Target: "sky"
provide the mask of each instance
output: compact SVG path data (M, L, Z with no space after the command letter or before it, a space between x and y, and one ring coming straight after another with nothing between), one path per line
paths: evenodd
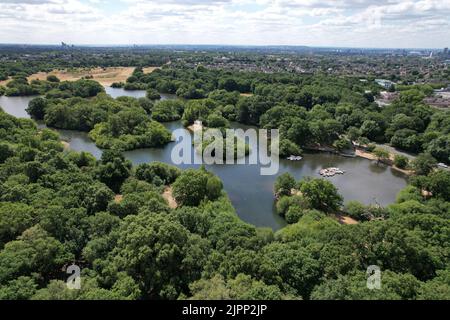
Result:
M0 43L57 44L63 42L71 44L101 45L184 44L270 45L297 45L335 47L423 48L442 48L450 46L450 0L256 0L252 1L246 0L0 0Z

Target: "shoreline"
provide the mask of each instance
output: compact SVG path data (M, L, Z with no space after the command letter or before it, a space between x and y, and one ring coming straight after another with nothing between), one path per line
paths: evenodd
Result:
M373 161L379 161L377 157L372 153L363 150L356 147L355 151L355 155L358 157L366 159ZM402 169L396 166L392 163L388 163L380 161L381 162L395 170L404 174L408 176L412 176L414 173L414 171L405 169ZM390 161L393 161L393 155L394 154L390 153Z
M309 146L304 148L305 151L320 152L331 153L343 157L348 157L353 158L357 157L365 159L372 161L378 161L407 176L412 176L415 172L412 170L402 169L394 165L393 162L395 154L391 153L389 159L391 163L381 161L372 153L366 151L360 148L355 148L354 154L345 154L338 151L330 147L313 147Z

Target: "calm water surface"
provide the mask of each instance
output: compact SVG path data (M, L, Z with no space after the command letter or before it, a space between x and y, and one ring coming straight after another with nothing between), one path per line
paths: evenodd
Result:
M395 171L390 168L362 158L347 158L325 153L305 154L303 161L295 162L281 159L279 174L289 172L297 179L307 176L320 177L318 171L323 168L330 167L338 167L346 171L346 174L328 178L339 190L344 197L345 201L357 200L367 204L372 203L378 203L384 206L394 202L396 195L407 183L405 176ZM206 167L222 179L225 188L239 216L245 221L258 226L270 227L276 230L284 226L286 222L274 212L273 186L276 176L260 176L260 165L212 165ZM142 149L125 152L125 156L135 164L157 161L172 164L171 157L172 149L175 143L171 143L160 149ZM102 152L89 138L87 133L67 130L58 130L63 140L70 142L71 149L78 151L87 151L99 158ZM26 97L0 97L0 105L7 112L18 117L29 117L25 109L32 98ZM114 97L128 95L126 96L140 97L145 96L145 91L126 91L122 89L106 88L108 94ZM164 124L171 131L182 127L181 121ZM184 169L199 166L193 165L180 165L179 167ZM234 127L247 128L249 127L234 123ZM165 100L174 96L164 96ZM251 146L252 150L256 150L256 146Z
M111 97L116 98L122 96L127 96L137 98L145 97L146 95L146 91L142 90L126 90L122 88L117 88L105 87L105 89L106 93L110 95ZM176 98L176 95L172 94L162 94L161 92L161 100L172 99Z

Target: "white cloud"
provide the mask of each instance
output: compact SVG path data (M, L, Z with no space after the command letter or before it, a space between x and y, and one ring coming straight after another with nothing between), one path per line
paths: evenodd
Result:
M110 1L94 0L2 0L0 4L0 42L55 43L62 41L72 43L101 44L204 43L227 44L275 44L336 46L425 47L443 47L448 45L450 30L450 0L265 0L167 0L163 1L149 0L116 0ZM121 5L116 11L114 7L119 1Z

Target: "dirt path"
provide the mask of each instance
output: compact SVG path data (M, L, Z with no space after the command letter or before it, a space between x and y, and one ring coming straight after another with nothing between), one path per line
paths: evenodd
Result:
M114 201L116 203L120 203L123 199L123 195L119 194L117 194L116 196L115 194Z
M167 202L170 208L175 209L179 206L178 205L176 201L173 196L172 189L172 187L167 187L164 191L162 195L163 197Z
M338 221L340 224L349 225L354 225L358 224L358 221L348 216L340 215L341 214L336 214L335 217Z

